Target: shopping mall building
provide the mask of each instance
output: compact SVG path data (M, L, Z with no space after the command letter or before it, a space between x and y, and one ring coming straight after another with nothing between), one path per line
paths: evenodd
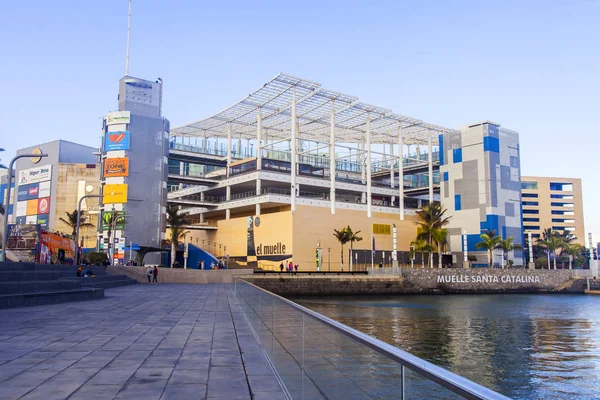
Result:
M189 217L187 244L219 257L228 255L242 265L247 263L270 269L290 259L302 269L341 269L340 245L333 233L349 225L363 240L354 243L353 263L410 264L408 252L416 234L416 210L429 202L440 201L450 217L446 262L463 266L465 249L479 258L475 263L487 264L487 254L475 248L482 230L493 229L504 237L513 236L516 243L523 244L520 156L518 134L488 120L453 129L447 128L395 113L389 109L360 102L359 98L324 88L318 83L280 73L237 103L212 116L171 129L169 121L162 116L162 83L125 76L120 82L118 110L105 115L102 127L101 157L98 163L100 190L104 197L100 212L123 215L127 222L114 227L115 259L128 259L123 247L130 243L149 252L145 262L159 262L158 254L167 237L166 207L175 206ZM108 249L108 225L99 222L97 245ZM510 257L522 265L524 254L519 251ZM349 265L348 244L344 256L346 270Z

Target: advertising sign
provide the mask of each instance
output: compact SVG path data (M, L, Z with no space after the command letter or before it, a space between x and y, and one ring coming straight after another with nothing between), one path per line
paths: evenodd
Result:
M106 152L110 151L123 150L129 150L130 146L130 131L118 131L116 132L110 132L106 133L105 138L105 144L104 149Z
M104 177L127 177L129 172L129 158L107 158L104 162Z
M29 170L22 170L20 171L19 172L18 181L18 185L28 184L29 182Z
M39 189L39 184L37 183L33 183L35 184L29 184L28 187L28 200L35 199L39 198L38 197Z
M25 216L27 212L27 200L23 201L21 201L17 202L16 213L15 215L18 217L23 216Z
M47 197L46 198L42 198L38 199L38 207L37 214L47 214L49 213L50 203L50 199L51 198Z
M103 204L108 204L127 203L127 198L128 184L106 184L103 188Z
M20 217L16 217L16 224L25 224L26 222L26 216L18 216Z
M40 236L39 228L36 224L26 225L21 224L15 225L8 225L7 257L14 261L35 262L36 251Z
M19 187L18 185L17 200L18 201L24 201L28 200L28 185L20 185Z
M37 167L36 168L32 168L28 170L29 172L28 181L31 185L31 183L36 183L40 181L40 174L41 168Z
M33 215L37 215L38 204L38 200L37 199L33 199L27 201L26 215L29 216Z
M113 211L103 211L101 218L101 230L106 231L110 229L112 230L112 226L113 222L115 223L115 230L125 230L125 218L121 215L125 212ZM115 214L117 219L114 222Z
M36 224L37 222L37 215L27 215L26 218L25 223L28 224Z
M39 185L38 197L41 198L46 197L50 197L51 193L51 184L50 180L45 182L40 182Z
M41 227L45 229L48 229L48 223L49 223L48 219L48 215L38 215L37 218L37 224L40 224Z
M106 124L107 126L111 125L120 124L129 124L130 122L130 111L120 111L116 112L112 112L106 115Z
M40 169L39 180L41 182L49 181L51 178L52 165L47 165L39 168Z

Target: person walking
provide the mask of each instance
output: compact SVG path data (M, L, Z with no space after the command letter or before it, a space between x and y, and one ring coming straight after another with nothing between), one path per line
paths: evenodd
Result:
M293 271L293 264L291 260L288 265L288 269L291 274Z
M156 283L156 284L158 283L157 278L158 274L158 270L157 266L154 266L153 271L153 278L152 283Z
M283 272L284 267L283 262L281 262L279 268L280 268L280 272Z
M148 283L151 284L152 274L153 276L153 270L151 266L150 265L147 269L147 275Z

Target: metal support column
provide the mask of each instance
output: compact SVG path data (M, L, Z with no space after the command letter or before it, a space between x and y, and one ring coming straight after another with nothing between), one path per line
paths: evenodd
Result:
M228 123L227 126L227 169L226 174L228 178L230 174L230 165L232 161L232 134L231 123Z
M390 186L393 190L394 186L394 150L393 143L390 143Z
M297 127L298 129L297 122L296 99L296 89L294 85L293 90L293 94L291 110L291 128L292 132L291 143L291 187L291 210L294 214L296 207L296 190L297 148L297 134L298 136Z
M256 137L257 145L257 155L256 159L257 167L257 171L259 171L262 169L261 149L262 131L262 123L261 108L259 107L257 111L257 139ZM261 192L261 185L260 172L259 173L256 182L256 195L259 196ZM260 215L261 208L259 204L255 204L255 215ZM249 148L248 150L250 153L251 151Z
M261 181L262 180L258 179L256 181L256 196L260 196L261 194L262 188ZM260 215L261 211L261 207L259 203L258 202L255 206L255 215L258 216Z
M371 139L370 124L370 112L367 113L366 130L366 139L367 155L366 166L367 194L367 215L370 219L372 216L372 197L371 164Z
M231 186L226 186L226 201L230 201L231 199ZM226 219L230 219L230 210L228 207L226 210ZM226 206L229 207L229 206L230 205Z
M330 194L331 214L335 214L335 193L336 195L335 186L336 165L335 152L335 104L332 99L332 106L330 118L330 130L329 151L330 163L329 167L330 181Z
M400 216L400 220L404 220L404 186L403 163L403 137L402 128L400 125L398 129L398 133L399 163L398 169L399 183L399 198Z
M428 166L429 200L430 205L433 201L433 168L432 145L432 132L428 130Z

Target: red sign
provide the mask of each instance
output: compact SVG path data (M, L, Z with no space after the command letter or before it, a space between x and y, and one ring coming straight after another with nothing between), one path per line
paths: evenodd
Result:
M44 198L38 199L38 207L37 214L47 214L49 213L50 203L50 199L51 198L48 197Z
M39 187L37 186L33 187L29 187L29 196L36 196L38 195L38 191Z
M111 143L115 144L119 143L124 139L126 135L123 133L116 133L114 134L109 134L109 139Z

